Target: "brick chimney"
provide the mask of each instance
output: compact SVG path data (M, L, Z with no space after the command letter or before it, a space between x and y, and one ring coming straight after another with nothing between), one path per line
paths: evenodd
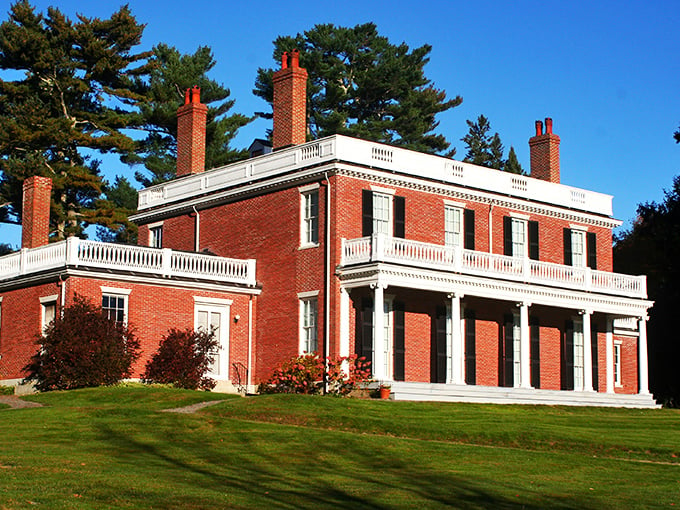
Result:
M559 153L560 137L552 133L552 118L545 118L545 125L546 130L543 134L543 124L540 120L535 122L536 128L536 135L529 139L530 151L530 155L531 177L532 177L556 183L560 183L560 160Z
M306 95L307 71L299 66L299 51L296 49L289 53L284 51L282 58L282 68L273 75L273 149L275 150L293 145L301 144L306 141Z
M207 106L200 103L200 88L195 86L191 89L187 89L185 93L185 104L177 110L177 170L175 174L179 177L199 173L205 171L205 146Z
M22 248L33 248L48 245L50 212L52 181L49 177L33 176L24 180L23 187L22 216Z

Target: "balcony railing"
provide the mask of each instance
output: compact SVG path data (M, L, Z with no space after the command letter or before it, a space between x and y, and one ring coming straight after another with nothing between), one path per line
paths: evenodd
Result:
M595 270L585 267L576 267L470 250L390 237L383 234L376 234L371 237L366 237L342 241L342 266L372 262L389 262L426 268L551 286L641 298L646 298L646 277L621 274Z
M74 237L63 241L32 249L26 249L0 258L0 281L45 270L67 266L128 271L165 277L186 277L214 281L236 283L252 286L256 284L255 271L257 262L253 259L246 260L226 258L201 254L146 247L105 243L83 240Z

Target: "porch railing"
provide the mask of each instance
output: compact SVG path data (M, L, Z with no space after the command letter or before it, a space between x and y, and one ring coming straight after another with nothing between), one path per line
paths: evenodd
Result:
M129 271L166 277L187 277L199 279L243 284L252 286L256 284L256 261L252 259L236 259L147 247L96 242L73 237L66 240L37 248L27 249L0 258L0 281L50 269L67 266Z
M390 237L383 234L376 234L370 237L342 240L342 266L373 262L388 262L473 275L484 276L571 289L599 292L641 298L646 298L646 276L635 276L595 270L585 267L577 267L502 255L464 249Z

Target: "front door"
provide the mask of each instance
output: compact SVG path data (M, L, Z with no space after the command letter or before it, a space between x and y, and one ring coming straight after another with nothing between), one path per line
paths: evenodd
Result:
M195 329L201 331L213 331L215 336L219 343L219 347L214 357L213 364L210 371L210 376L216 379L227 380L229 375L228 320L229 314L229 310L228 306L219 305L201 304L197 303L195 307Z

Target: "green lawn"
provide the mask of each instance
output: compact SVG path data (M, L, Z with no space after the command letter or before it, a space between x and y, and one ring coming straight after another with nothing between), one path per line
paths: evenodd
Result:
M417 403L279 395L246 398L162 388L130 387L57 392L29 397L47 407L0 411L0 509L31 508L389 508L643 508L680 506L680 412L673 410L644 411L612 409ZM215 398L224 402L192 414L163 413L159 411Z

